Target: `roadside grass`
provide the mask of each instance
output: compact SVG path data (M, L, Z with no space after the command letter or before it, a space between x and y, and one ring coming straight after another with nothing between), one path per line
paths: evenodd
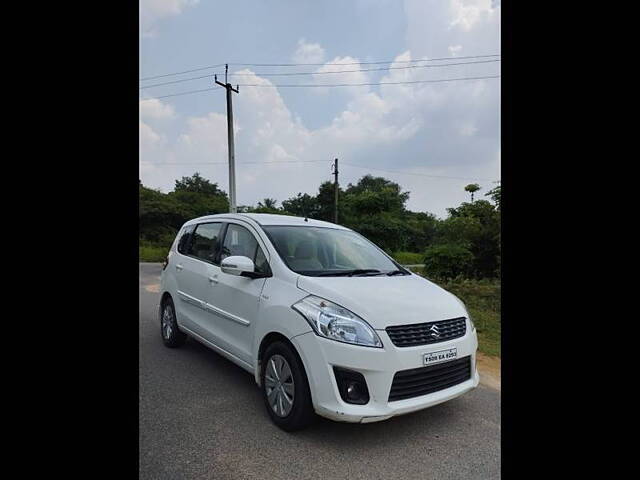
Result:
M475 280L467 279L443 279L428 278L433 282L455 295L463 301L472 317L477 330L479 345L479 351L487 355L500 357L501 353L500 347L501 333L501 284L499 279L492 279ZM424 268L411 268L411 270L425 277Z
M139 262L163 262L167 255L169 248L167 247L147 246L149 245L144 246L140 245L139 248Z
M402 265L409 265L420 264L424 263L424 253L416 253L410 252L398 251L391 254L391 255L396 261Z

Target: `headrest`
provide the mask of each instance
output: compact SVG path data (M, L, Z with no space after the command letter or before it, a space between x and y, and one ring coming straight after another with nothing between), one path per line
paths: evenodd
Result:
M314 257L314 250L312 242L308 240L300 242L296 247L295 251L294 258L299 259L308 259Z

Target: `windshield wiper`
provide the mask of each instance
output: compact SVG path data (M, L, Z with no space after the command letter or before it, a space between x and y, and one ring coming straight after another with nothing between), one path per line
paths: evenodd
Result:
M404 271L400 270L394 270L387 273L386 274L387 276L402 275L407 275L408 273Z
M382 274L381 270L373 269L354 269L352 270L346 270L330 272L324 272L317 275L319 276L363 276L373 274Z

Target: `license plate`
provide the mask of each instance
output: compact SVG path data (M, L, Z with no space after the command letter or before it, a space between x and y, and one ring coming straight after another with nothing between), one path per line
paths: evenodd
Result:
M424 365L429 365L451 360L457 358L457 348L452 348L450 349L423 354Z

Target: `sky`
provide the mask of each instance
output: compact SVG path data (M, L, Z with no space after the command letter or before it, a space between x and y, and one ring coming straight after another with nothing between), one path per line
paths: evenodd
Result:
M224 89L160 98L166 95L214 87L213 74L223 81L225 67L203 68L229 62L229 82L240 85L238 94L233 93L237 205L255 205L264 198L275 198L279 203L301 192L315 194L321 182L333 179L331 167L334 158L339 158L339 180L342 188L369 173L395 181L411 194L406 208L446 217L448 209L470 199L463 186L477 182L482 188L475 198L482 198L500 180L500 78L429 83L323 87L327 84L388 83L500 75L500 2L496 0L285 0L224 2L209 0L140 0L140 79L139 130L140 178L143 185L166 192L173 190L175 180L197 172L228 192L226 99ZM277 87L292 84L313 84L313 88ZM275 76L271 74L312 72L312 75ZM318 64L314 65L284 66L260 66L256 64ZM360 63L391 61L388 65Z

